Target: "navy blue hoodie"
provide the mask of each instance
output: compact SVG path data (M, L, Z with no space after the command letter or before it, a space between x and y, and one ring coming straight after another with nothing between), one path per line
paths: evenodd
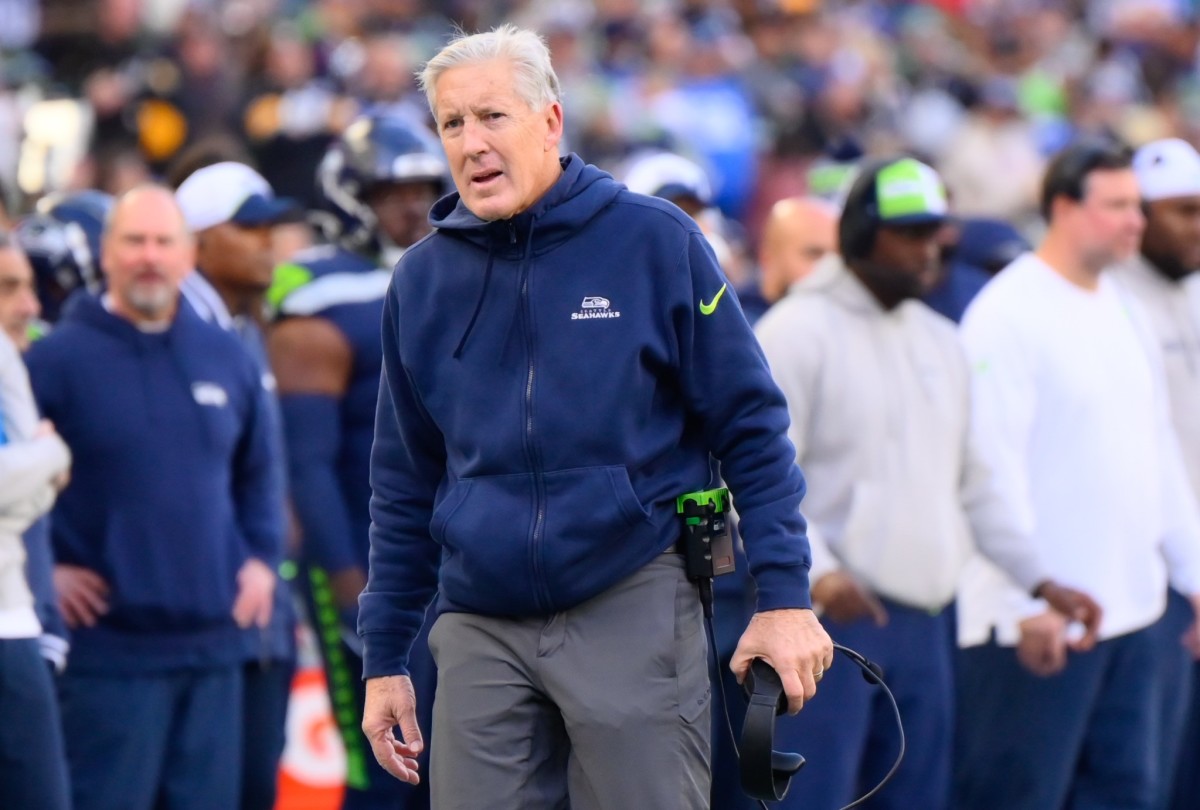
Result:
M36 399L74 454L71 482L59 497L50 519L57 562L91 568L108 582L110 611L93 627L73 630L71 664L75 670L112 673L155 671L236 664L244 656L232 615L238 568L252 555L275 567L282 549L283 521L278 465L271 464L267 405L258 373L235 337L203 321L190 307L181 304L168 330L150 334L106 310L94 296L76 296L53 333L30 348L27 359Z
M670 203L634 193L572 154L556 184L533 206L510 220L487 223L477 218L453 194L437 203L430 217L437 230L409 250L396 267L383 318L384 367L372 460L370 581L360 600L360 633L365 641L365 677L403 673L407 651L435 588L439 590L438 610L514 616L544 615L579 604L639 569L679 539L676 496L711 485L710 451L734 495L761 610L810 606L807 575L810 557L799 505L805 488L788 435L787 406L706 240L694 222Z

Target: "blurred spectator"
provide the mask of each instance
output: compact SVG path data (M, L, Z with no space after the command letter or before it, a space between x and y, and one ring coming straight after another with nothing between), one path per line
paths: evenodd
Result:
M71 663L60 684L75 809L237 807L241 750L242 656L238 629L268 624L283 526L260 376L235 340L179 304L178 284L192 268L192 242L171 193L160 187L144 187L126 194L113 208L102 245L108 293L77 296L54 331L31 348L27 360L39 403L77 457L70 484L53 511L52 528L57 561L55 580L65 618L73 631Z
M99 294L105 282L101 263L101 234L113 203L112 196L96 191L85 191L71 194L54 194L40 200L35 211L18 223L15 234L33 268L41 317L51 323L56 321L67 298L77 290L82 289L93 295Z
M169 188L176 189L190 176L201 169L218 163L227 162L241 163L251 167L253 160L243 142L228 132L218 132L201 137L176 155L166 170L164 181Z
M858 166L864 156L861 145L851 139L844 139L829 145L825 153L812 162L807 173L806 180L810 194L840 206L856 174Z
M392 267L403 252L429 232L429 209L448 186L448 170L440 144L432 133L400 116L370 115L355 120L329 150L318 172L325 234L333 243L302 252L278 268L270 297L278 315L268 338L272 365L277 376L285 425L292 497L302 535L307 591L324 661L335 718L347 750L348 772L344 809L363 810L428 807L428 786L403 784L384 771L371 754L361 730L365 694L362 679L362 648L356 633L358 597L366 582L370 496L369 467L382 356L379 330ZM436 678L424 631L414 647L409 666L428 730Z
M969 218L957 221L957 236L950 248L949 258L954 261L960 261L982 270L989 276L994 276L1023 253L1031 249L1029 242L1009 223L999 220Z
M981 426L981 451L997 479L1015 495L1010 508L1023 533L1038 546L1054 577L1093 593L1105 612L1098 643L1090 652L1074 651L1068 621L976 560L962 581L959 596L960 680L956 806L1013 810L1097 804L1146 809L1155 806L1162 657L1165 653L1158 628L1166 603L1168 581L1200 607L1200 521L1169 419L1161 367L1152 362L1137 322L1139 314L1104 270L1134 255L1143 231L1138 187L1127 150L1106 142L1082 141L1067 148L1049 164L1040 199L1049 228L1037 252L1023 255L988 284L967 310L962 330L972 368L974 417ZM1189 644L1197 645L1195 624L1188 629Z
M21 533L50 508L59 489L64 486L72 457L50 422L40 421L19 351L8 335L8 322L0 337L0 467L3 477L0 499L0 711L6 720L0 727L0 793L11 806L65 810L71 807L60 716L51 675L39 651L38 637L42 630L24 570L25 556ZM5 236L0 238L0 268L10 269L19 250ZM28 288L24 293L27 304L32 298Z
M758 258L761 294L769 306L781 300L792 286L807 277L822 258L838 249L837 234L838 208L822 199L811 197L794 197L781 200L772 208L760 241Z
M180 185L175 197L196 243L196 270L181 283L181 295L204 320L236 334L253 363L263 388L271 443L269 459L275 470L279 508L283 509L286 459L275 379L269 366L262 324L266 311L266 293L271 284L273 267L272 230L279 223L293 219L301 213L293 201L276 198L266 181L247 165L223 161L197 170ZM288 587L277 585L269 626L251 628L243 634L243 688L241 794L241 810L275 807L279 762L284 748L287 707L296 660L294 615Z
M647 72L635 82L642 126L649 125L652 132L666 133L681 150L697 156L712 169L714 191L713 202L727 217L740 218L748 204L756 178L757 158L753 107L734 70L734 52L740 41L736 32L727 28L725 18L691 26L683 17L664 11L651 19Z
M994 76L983 84L977 108L970 113L965 124L953 137L939 163L939 170L944 177L957 212L964 217L989 217L1023 225L1036 214L1038 189L1044 163L1036 144L1032 127L1020 113L1016 80Z
M1141 307L1147 317L1142 325L1156 361L1160 363L1165 374L1173 427L1181 443L1182 457L1193 495L1200 499L1200 316L1184 283L1200 266L1200 156L1192 146L1178 139L1165 139L1145 145L1134 155L1134 165L1147 219L1139 253L1112 271L1118 287ZM1186 725L1200 725L1200 696L1194 698L1193 651L1180 642L1195 617L1186 595L1170 590L1166 615L1160 625L1163 669L1161 735L1154 748L1160 754L1157 807L1167 807L1176 783L1177 763L1192 763L1200 749L1179 750ZM1194 803L1196 778L1190 766L1179 770L1178 806Z
M941 232L942 258L938 281L923 297L923 301L934 310L956 322L960 321L968 305L993 275L1012 262L1022 253L1030 249L1029 245L1013 226L1000 220L969 219L948 221Z
M671 152L650 151L637 153L629 159L621 173L625 183L632 191L669 200L680 208L698 223L716 254L723 271L739 291L746 288L751 270L746 256L743 236L737 224L723 215L715 206L715 198L709 173L697 162Z
M142 154L155 170L161 170L184 147L207 135L222 134L235 126L240 84L235 65L230 62L230 42L213 19L195 10L185 14L173 40L153 59L146 63L136 111L136 131Z
M415 123L426 125L430 120L428 109L414 85L413 74L416 67L407 38L393 33L373 33L363 40L362 66L351 79L350 90L361 109L379 114L394 115L411 119Z
M881 792L879 802L891 807L949 808L954 711L950 609L959 576L974 544L1025 590L1043 595L1067 615L1085 619L1094 634L1100 611L1088 597L1055 584L1031 539L1021 534L1004 482L992 476L976 452L977 428L971 421L968 368L954 329L917 300L937 276L939 230L947 218L946 196L936 172L912 158L869 162L850 188L838 226L840 254L830 254L758 323L757 331L774 376L787 396L798 463L811 480L804 507L812 550L812 598L833 635L882 666L902 711L908 744L904 765ZM782 806L835 810L853 801L886 774L900 744L891 714L850 667L830 671L822 684L829 702L816 701L778 731L781 737L806 750L811 769L789 794Z
M253 156L262 174L279 194L297 200L307 208L316 207L317 200L313 177L328 146L349 121L355 110L355 103L340 94L332 84L318 75L313 45L293 26L281 23L273 29L266 52L262 73L251 82L243 107L241 130L251 146Z

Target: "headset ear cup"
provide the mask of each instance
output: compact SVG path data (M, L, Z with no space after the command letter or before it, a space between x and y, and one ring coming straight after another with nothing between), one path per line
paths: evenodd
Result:
M865 212L864 207L860 204L855 210L844 210L839 230L840 248L843 256L850 259L864 258L870 254L873 248L875 233L875 226Z
M799 754L773 750L775 719L787 709L781 680L773 668L762 659L754 659L744 684L749 700L746 712L739 747L741 784L744 792L750 797L766 801L778 801L784 798L790 786L791 777L804 765L805 759Z
M867 257L873 249L877 229L875 191L876 178L882 169L898 160L900 156L873 158L865 162L846 195L838 228L840 254L847 259L859 259Z

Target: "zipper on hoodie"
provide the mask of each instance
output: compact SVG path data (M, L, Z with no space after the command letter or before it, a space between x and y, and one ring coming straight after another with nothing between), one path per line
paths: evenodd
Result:
M539 456L536 445L533 394L535 378L535 346L533 332L533 322L529 298L530 254L533 227L532 220L522 256L520 279L520 291L527 357L527 375L524 398L525 402L524 436L526 451L534 477L535 511L535 520L530 543L530 559L533 575L536 601L541 609L550 611L552 601L545 582L542 560L542 551L546 506L545 485ZM510 244L516 244L517 236L515 223L509 222Z

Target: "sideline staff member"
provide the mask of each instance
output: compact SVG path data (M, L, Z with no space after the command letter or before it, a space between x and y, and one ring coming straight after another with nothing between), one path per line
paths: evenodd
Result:
M832 658L832 644L809 607L807 543L798 506L805 487L787 434L787 407L706 241L694 222L669 203L633 193L575 155L559 157L564 115L548 50L536 34L507 26L454 40L427 64L421 77L458 191L433 207L434 234L408 250L397 267L383 313L384 367L372 464L372 558L360 612L368 691L363 726L379 761L398 778L416 782L415 756L422 746L405 656L436 588L439 615L429 637L439 672L430 769L435 807L479 807L501 794L515 807L586 807L706 807L709 795L709 684L700 600L673 548L680 533L675 497L710 485L710 451L734 493L759 604L731 664L740 675L760 656L779 671L793 711L810 698Z
M79 293L50 335L32 345L28 361L34 394L75 455L71 485L61 494L51 518L60 604L72 632L71 662L61 680L62 711L75 810L195 810L238 806L243 653L239 628L268 623L284 525L260 376L236 339L179 303L179 284L193 265L193 243L170 191L144 185L127 192L114 206L103 238L103 265L109 287L101 297Z

